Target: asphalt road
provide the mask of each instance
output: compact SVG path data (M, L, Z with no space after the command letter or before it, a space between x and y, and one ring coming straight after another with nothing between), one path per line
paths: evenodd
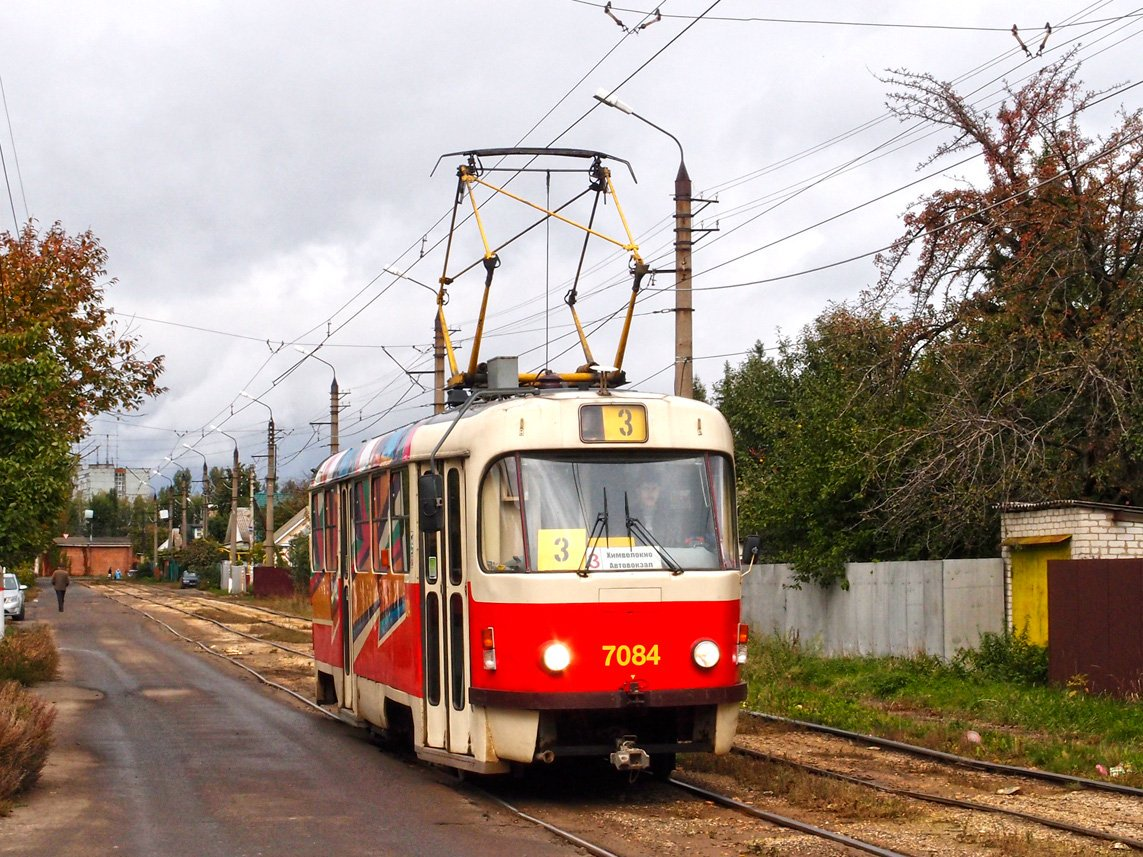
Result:
M65 613L58 613L53 592L45 588L28 610L28 621L46 621L54 627L61 656L61 680L37 689L57 706L55 745L38 785L0 825L0 854L53 857L103 855L193 857L401 855L456 855L498 857L576 854L576 850L537 828L486 807L457 790L445 775L381 752L365 739L364 733L311 712L174 637L139 614L79 584L68 590Z

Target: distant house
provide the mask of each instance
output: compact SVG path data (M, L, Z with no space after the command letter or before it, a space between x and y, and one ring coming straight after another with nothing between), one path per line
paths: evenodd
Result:
M73 576L106 576L108 569L126 571L134 566L136 559L130 537L80 537L64 536L53 540L57 550L45 556L40 568L43 575L49 576L58 568L64 568ZM53 564L53 553L59 564Z
M303 507L285 523L275 531L274 543L281 551L285 551L292 540L299 535L309 535L310 531L309 509L308 505Z
M254 540L254 517L251 508L239 508L235 510L237 523L235 542L236 551L240 554L249 552ZM230 545L230 539L228 535L227 547ZM228 533L232 530L228 529Z

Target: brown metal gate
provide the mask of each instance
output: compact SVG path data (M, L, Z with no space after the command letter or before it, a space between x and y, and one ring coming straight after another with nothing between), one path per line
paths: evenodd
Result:
M1088 690L1122 696L1143 693L1143 559L1091 559L1087 560L1050 560L1048 564L1049 673L1052 683L1065 684L1078 675L1085 676Z

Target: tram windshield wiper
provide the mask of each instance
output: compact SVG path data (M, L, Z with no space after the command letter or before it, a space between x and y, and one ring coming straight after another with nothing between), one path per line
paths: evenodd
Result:
M576 571L579 577L587 577L593 556L594 556L600 534L604 536L605 540L609 539L608 530L608 510L606 488L603 488L603 510L597 515L596 520L588 537L587 546L581 564L582 568Z
M625 520L627 532L629 539L633 534L646 544L654 548L664 562L671 570L674 575L682 574L683 570L681 566L638 518L631 516L630 511L628 497L625 490L624 497Z

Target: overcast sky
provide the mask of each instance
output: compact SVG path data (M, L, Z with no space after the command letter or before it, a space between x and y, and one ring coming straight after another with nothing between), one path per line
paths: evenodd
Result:
M0 231L31 217L44 229L58 219L69 233L91 229L110 255L106 303L152 356L165 354L167 393L137 412L94 419L83 460L144 468L201 467L200 450L213 466L228 466L232 442L208 427L216 424L238 439L243 459L265 454L267 409L239 395L245 389L271 407L280 433L279 476L305 479L328 450L328 413L330 367L295 350L300 345L334 366L343 395L342 447L429 414L432 376L405 373L430 369L434 296L386 268L433 286L444 270L443 244L461 158L441 154L478 148L550 145L599 150L631 162L638 184L620 163L611 162L620 202L645 259L672 268L673 183L680 155L670 137L591 98L602 87L681 140L696 196L716 200L695 221L712 229L695 248L694 375L709 387L757 341L771 348L779 335L794 336L832 302L850 300L876 278L872 257L812 273L802 272L884 247L900 233L900 215L920 194L980 176L979 166L917 168L945 137L939 130L906 126L886 114L887 69L905 69L955 81L982 104L995 103L1002 79L1016 83L1078 44L1087 87L1100 89L1137 80L1143 17L1125 2L892 3L666 0L649 26L654 5L614 7L623 29L598 4L571 0L497 0L493 2L69 2L9 4L0 33L0 70L7 113L0 132L7 182ZM571 370L581 363L564 306L582 237L555 223L501 250L481 357L521 354L521 369ZM673 380L673 274L660 274L641 295L623 368L637 389L669 393ZM581 318L592 326L623 307L631 286L624 252L593 241L579 286ZM446 313L462 365L466 365L484 280L477 269L452 284ZM538 202L559 205L587 187L581 172L519 175L508 189ZM499 244L532 218L502 197L481 208L490 242ZM1096 135L1141 98L1133 89L1084 117L1084 128ZM480 258L479 236L469 222L455 243L449 274ZM620 330L619 316L590 336L597 362L612 362ZM1051 22L1042 58L1026 57L1010 31L1014 23L1034 54ZM622 236L613 204L597 216L602 232Z

